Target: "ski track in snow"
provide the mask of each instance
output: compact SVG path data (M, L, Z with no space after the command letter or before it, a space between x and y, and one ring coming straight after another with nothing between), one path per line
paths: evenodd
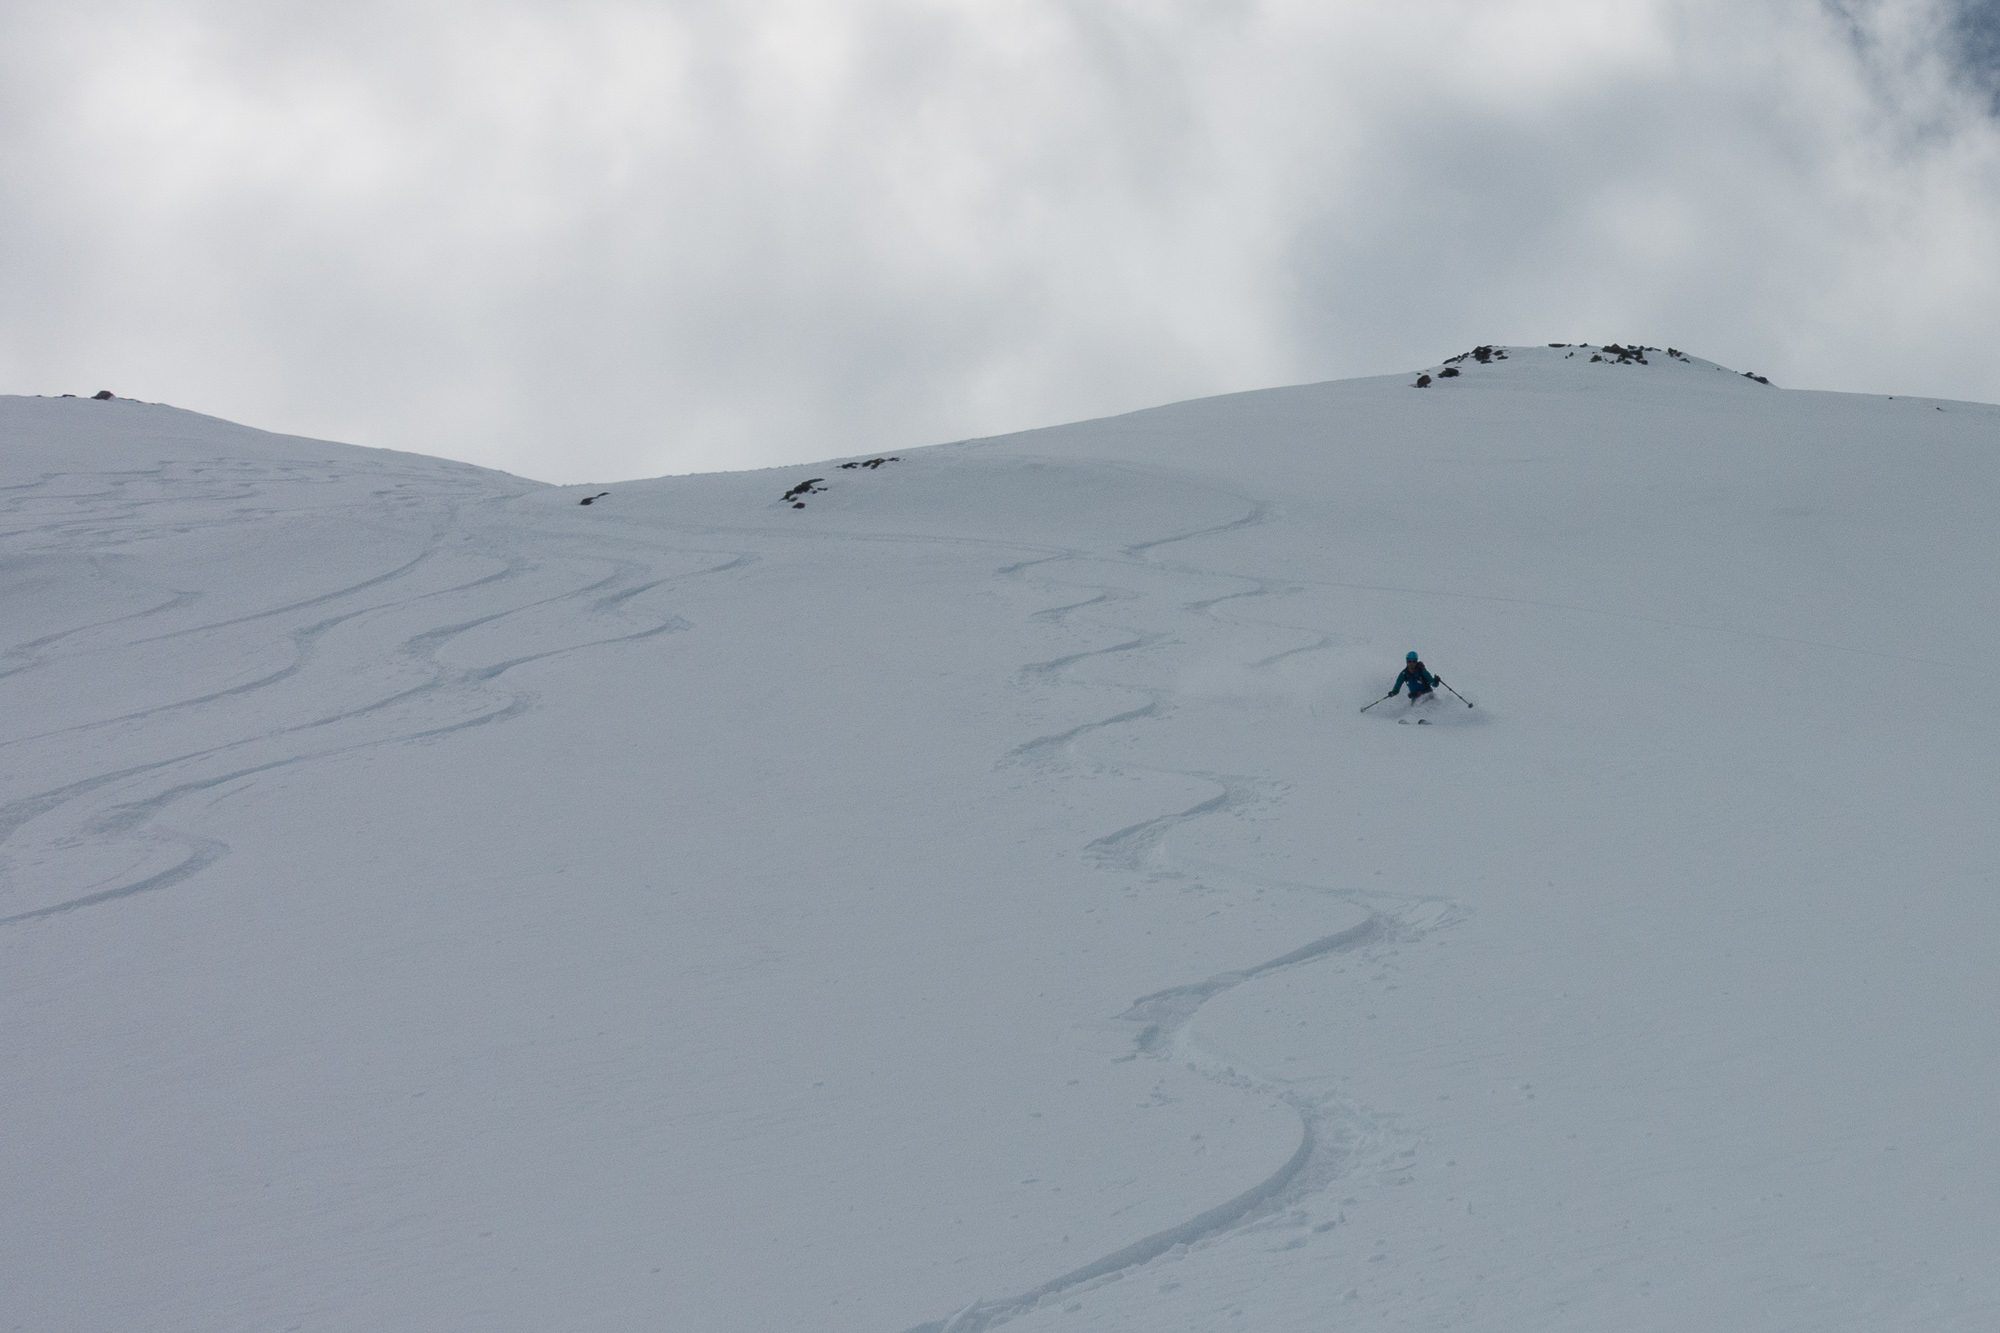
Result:
M1176 406L1133 417L967 444L780 518L769 477L632 484L644 521L529 484L387 452L333 460L151 464L224 429L180 423L149 453L153 419L23 439L16 484L0 485L0 939L20 947L14 1235L22 1326L106 1326L145 1308L153 1323L1063 1327L1987 1328L1994 1308L1991 1193L1968 1188L2000 1160L1986 1107L2000 1069L1978 1002L1990 990L1992 718L1896 702L1953 645L1952 675L1992 675L1979 574L1990 563L1995 409L1780 394L1727 381L1682 403L1647 386L1496 382L1486 398L1362 381ZM775 763L726 765L696 852L718 902L640 919L644 819L587 861L607 882L569 903L544 940L540 861L384 924L378 903L306 900L368 866L283 864L392 806L389 780L439 798L385 830L390 857L450 818L452 788L485 762L538 757L626 797L580 730L560 726L715 635L723 709L645 739L729 745L733 719L781 756L801 724L755 688L814 690L810 631L828 629L869 694L855 714L881 793L925 783L921 804L875 801L844 763L843 734L825 730L770 791L749 790ZM1575 697L1484 732L1371 733L1350 754L1429 750L1421 768L1322 765L1313 685L1359 672L1363 631L1443 638L1436 625L1470 615L1496 662L1493 699L1535 687L1550 645L1587 629ZM1046 1119L1023 1077L1059 1055L1075 1099ZM728 873L711 873L751 839L767 897L729 902ZM521 829L521 846L566 859L555 835L592 792ZM844 788L772 847L791 792ZM1796 706L1777 710L1714 683L1783 679ZM499 886L514 901L461 942L447 934ZM1427 953L1483 902L1492 916L1393 980L1414 945ZM435 844L442 855L503 824L494 808ZM954 852L990 858L977 879L938 881ZM1024 919L1003 886L1047 867ZM873 961L862 998L842 996L859 944ZM1404 796L1448 797L1449 836ZM287 460L317 445L229 435ZM1373 890L1436 885L1469 905ZM895 689L952 728L923 731ZM389 867L362 885L398 892L410 875ZM939 1203L983 1199L987 1216L947 1216Z
M1342 954L1405 942L1455 922L1459 911L1448 901L1276 881L1168 853L1168 836L1196 821L1273 804L1283 796L1280 785L1265 779L1197 770L1099 764L1094 771L1115 775L1147 773L1202 781L1220 789L1215 796L1102 835L1083 849L1103 869L1158 882L1229 881L1314 894L1364 910L1364 920L1262 963L1141 996L1119 1018L1139 1026L1131 1055L1173 1061L1246 1094L1278 1097L1300 1117L1297 1149L1277 1170L1232 1199L1010 1298L976 1300L946 1318L914 1326L906 1333L982 1333L1066 1296L1111 1282L1163 1256L1219 1237L1320 1193L1373 1157L1389 1158L1385 1126L1362 1109L1330 1094L1244 1074L1209 1057L1190 1039L1189 1027L1205 1002L1247 981ZM1279 510L1269 501L1249 501L1249 512L1234 521L1123 546L1117 558L1075 549L1011 564L995 572L1006 579L1061 563L1128 566L1195 579L1247 582L1246 589L1180 602L1181 612L1233 624L1216 609L1230 602L1284 596L1295 587L1286 581L1146 557L1159 548L1272 522ZM1166 691L1134 686L1102 686L1147 695L1145 704L1025 741L1002 762L1032 760L1056 768L1074 761L1073 743L1096 732L1164 719L1173 709ZM1024 665L1016 674L1025 681L1047 681L1079 663L1137 653L1175 640L1166 632L1114 627L1128 637L1117 643ZM1029 619L1066 626L1077 613L1145 599L1137 588L1044 578L1043 586L1094 588L1096 596L1031 613ZM1342 636L1310 626L1280 626L1312 636L1312 641L1253 661L1253 671L1342 643Z
M498 536L501 524L479 529L479 539L448 545L471 521L455 498L439 507L422 550L387 569L286 603L124 641L117 648L139 648L293 616L312 617L285 630L291 660L249 681L3 742L0 751L260 700L325 660L379 659L392 665L372 678L399 686L322 716L271 727L269 717L247 716L230 741L89 774L0 806L0 849L36 823L68 822L44 835L45 847L119 841L137 864L122 875L56 902L0 916L0 926L14 926L177 886L229 854L225 843L172 830L161 822L177 803L273 770L393 744L418 742L517 717L535 705L530 691L491 688L517 666L585 649L632 643L692 627L678 615L651 609L652 626L606 636L601 629L641 596L691 578L727 574L762 559L754 550L693 571L667 572L660 566L692 549L593 534L591 548L553 572ZM1160 883L1235 882L1309 893L1362 909L1364 920L1262 963L1140 996L1121 1017L1138 1028L1130 1056L1178 1061L1217 1083L1286 1102L1299 1117L1299 1145L1276 1170L1233 1198L1010 1298L975 1301L948 1319L916 1326L910 1333L977 1333L1031 1311L1055 1296L1113 1280L1174 1250L1216 1238L1318 1193L1380 1149L1384 1128L1358 1108L1328 1094L1249 1076L1209 1058L1189 1038L1189 1026L1205 1002L1254 978L1408 938L1446 924L1452 913L1433 902L1274 881L1170 855L1166 840L1196 821L1268 807L1283 798L1280 785L1254 776L1097 763L1094 772L1178 777L1214 785L1216 795L1105 834L1084 846L1084 855L1107 871ZM1053 578L1051 566L1120 570L1245 586L1178 602L1178 613L1226 626L1240 623L1222 609L1295 591L1292 582L1157 558L1162 549L1272 522L1276 505L1247 499L1248 512L1228 522L1133 543L1110 553L1061 548L1004 566L995 574L1093 594L1030 613L1031 621L1061 628L1154 597L1136 586ZM98 492L6 496L5 512L16 516L33 501L65 500L73 512L1 535L38 539L37 555L90 544L97 573L140 586L99 558L99 552L186 525L136 526L148 506L258 497L259 488L239 479L227 491L139 499L125 493L135 480L167 484L164 468L119 476ZM1001 759L1061 770L1081 763L1076 744L1095 733L1165 720L1175 709L1169 691L1136 686L1092 685L1140 694L1145 702L1022 742ZM573 613L556 645L472 667L444 661L445 648L479 628L548 607ZM206 592L155 588L153 606L0 649L0 677L54 666L65 640L151 622L203 600ZM1023 682L1062 682L1081 663L1111 661L1179 641L1166 630L1123 627L1118 642L1025 664L1016 673ZM1263 623L1310 639L1249 664L1258 670L1344 641L1324 628ZM434 588L420 582L431 569L468 558L494 565ZM846 540L1009 545L933 534L881 533ZM366 633L414 612L430 624L384 643ZM299 739L358 723L365 733L300 747ZM283 484L290 468L276 467L263 482ZM606 558L614 545L628 547L628 558ZM334 643L345 632L359 641L343 648ZM107 512L74 514L96 502ZM246 522L281 512L259 509ZM71 479L52 475L39 489Z
M755 553L731 552L720 564L672 573L661 566L698 552L674 546L643 547L627 558L606 560L604 540L561 562L582 576L534 566L527 555L498 538L499 524L447 553L447 539L462 527L462 507L455 498L441 505L422 551L386 570L285 604L116 643L116 651L222 632L243 625L319 611L319 618L287 630L292 660L247 682L0 743L0 752L123 726L134 728L221 705L253 704L332 654L327 642L339 631L365 631L413 611L433 620L433 627L397 636L390 645L361 632L333 664L386 660L393 668L370 677L383 682L413 681L342 710L274 726L268 713L246 712L231 741L93 773L0 805L0 851L33 823L56 824L39 841L48 849L121 839L144 874L0 917L2 928L174 887L228 854L227 843L174 831L159 822L176 803L261 773L393 744L425 741L515 717L535 706L530 690L493 688L499 677L521 665L587 649L634 643L692 627L682 617L650 608L640 614L656 623L633 631L626 616L637 597L691 578L732 572L760 559ZM96 572L142 587L105 566L100 551L136 540L121 524L147 505L240 499L251 492L239 484L222 496L197 486L157 500L134 500L121 494L133 475L165 483L168 468L130 474L99 493L6 497L6 511L16 516L30 500L64 499L75 505L110 498L113 511L11 528L5 536L38 540L33 554L56 554L87 542ZM456 667L441 656L449 644L482 626L550 607L575 613L551 647L479 665ZM55 666L52 649L81 635L148 621L198 602L205 593L177 590L152 607L8 646L0 658L13 663L0 677ZM412 587L414 579L448 555L500 566L438 588ZM477 596L481 612L435 626L437 616ZM359 723L364 734L299 745L314 735L353 729ZM180 853L168 868L154 869L163 851ZM560 586L538 597L539 586L553 573ZM505 494L482 499L490 507L516 497ZM67 479L58 474L38 483L43 489Z

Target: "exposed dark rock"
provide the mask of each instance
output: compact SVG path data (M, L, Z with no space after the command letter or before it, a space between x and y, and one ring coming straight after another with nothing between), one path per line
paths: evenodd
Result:
M1440 378L1447 378L1458 377L1461 373L1456 367L1448 366L1440 371Z
M1432 382L1430 374L1420 374L1413 387L1420 388L1429 388Z
M604 498L610 494L609 492L602 492L597 495L580 499L578 504L586 506L593 504L598 499Z
M114 399L115 395L110 390L106 389L98 392L92 396L93 400L104 401Z
M1604 345L1591 357L1591 361L1601 361L1611 364L1627 365L1631 364L1648 365L1645 352L1661 349L1639 345L1625 346L1615 343ZM1579 350L1590 350L1590 344L1579 344Z

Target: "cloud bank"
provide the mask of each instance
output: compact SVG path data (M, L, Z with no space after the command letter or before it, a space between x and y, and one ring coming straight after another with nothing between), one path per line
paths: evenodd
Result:
M771 464L988 434L1235 389L1409 369L1478 342L1666 341L1789 385L2000 400L1991 318L2000 293L2000 4L1989 0L1630 0L1406 0L1401 4L894 0L721 2L426 0L313 8L220 0L28 2L0 10L0 392L90 392L104 386L277 429L437 453L563 482Z

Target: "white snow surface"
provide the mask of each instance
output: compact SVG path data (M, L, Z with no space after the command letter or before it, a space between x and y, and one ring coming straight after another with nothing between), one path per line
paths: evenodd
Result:
M2000 763L2000 408L1773 389L1693 358L1593 364L1567 348L1518 348L1417 391L1410 375L1255 392L905 454L894 461L560 489L435 459L280 436L136 401L0 399L4 655L0 677L0 1330L1207 1330L1218 1329L1855 1330L2000 1328L2000 846L1993 827ZM1376 706L1410 648L1470 700Z

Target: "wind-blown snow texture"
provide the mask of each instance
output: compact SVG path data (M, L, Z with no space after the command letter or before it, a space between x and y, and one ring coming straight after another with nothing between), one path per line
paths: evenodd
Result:
M1 401L5 645L0 667L0 1327L28 1329L941 1329L1989 1329L2000 1323L1999 853L1991 824L2000 767L2000 408L1777 390L1692 358L1513 348L1414 390L1414 375L1250 393L905 455L891 462L559 489L433 459L274 436L139 402ZM1478 707L1444 696L1414 728L1400 699L1363 714L1413 648Z

